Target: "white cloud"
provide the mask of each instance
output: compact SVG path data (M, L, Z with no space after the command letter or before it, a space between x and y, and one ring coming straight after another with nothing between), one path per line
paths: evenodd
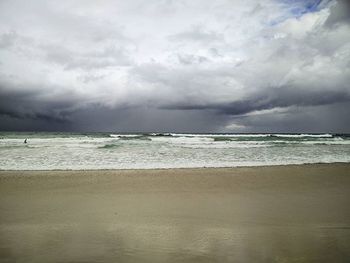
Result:
M275 91L288 97L288 91L293 87L301 92L323 96L331 91L337 94L349 94L350 27L344 9L347 5L342 1L322 1L318 7L308 11L303 1L256 0L240 1L236 0L202 1L141 0L119 1L47 1L37 0L27 3L17 0L0 2L0 91L10 90L21 92L46 94L37 98L36 104L53 102L58 96L63 101L65 94L75 94L69 98L69 108L81 108L96 104L112 108L147 105L153 108L196 108L201 110L221 108L227 104L243 101L251 101L265 93L269 96ZM269 105L267 109L259 108L254 111L269 110L282 105ZM40 112L40 107L36 105L35 110ZM289 98L280 98L283 102ZM286 104L286 109L292 105Z

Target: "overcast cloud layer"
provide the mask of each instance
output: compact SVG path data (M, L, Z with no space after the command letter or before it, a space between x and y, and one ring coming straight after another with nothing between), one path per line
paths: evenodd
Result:
M350 1L314 0L241 0L162 0L40 1L1 0L0 5L0 130L124 131L225 132L350 132Z

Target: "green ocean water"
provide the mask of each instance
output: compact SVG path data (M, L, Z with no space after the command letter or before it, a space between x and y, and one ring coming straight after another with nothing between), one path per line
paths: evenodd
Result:
M106 133L26 132L0 132L0 170L11 170L92 169L129 169L138 168L142 169L161 168L206 167L226 167L317 163L350 162L350 136L346 134L187 134L165 133L144 133L128 134Z

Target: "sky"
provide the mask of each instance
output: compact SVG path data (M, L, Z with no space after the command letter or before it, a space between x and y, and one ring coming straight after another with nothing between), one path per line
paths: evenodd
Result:
M76 1L18 0L0 0L0 131L87 131L152 132L319 132L350 133L350 1L344 0L130 0L80 0Z

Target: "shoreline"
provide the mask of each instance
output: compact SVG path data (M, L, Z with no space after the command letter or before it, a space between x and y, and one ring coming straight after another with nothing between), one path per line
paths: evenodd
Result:
M101 171L106 172L115 172L132 171L139 172L146 171L144 172L151 171L159 171L180 170L178 171L187 170L229 170L251 168L262 168L285 167L305 167L320 166L343 165L350 165L350 162L332 162L328 163L322 162L317 163L310 163L292 164L260 165L235 166L211 167L189 167L167 168L131 168L119 169L121 168L113 169L56 169L48 170L50 169L36 170L15 170L17 169L5 170L7 169L1 170L0 168L0 176L3 176L3 173L11 172L10 173L22 172L26 173L37 172L41 173L42 172L97 172Z

